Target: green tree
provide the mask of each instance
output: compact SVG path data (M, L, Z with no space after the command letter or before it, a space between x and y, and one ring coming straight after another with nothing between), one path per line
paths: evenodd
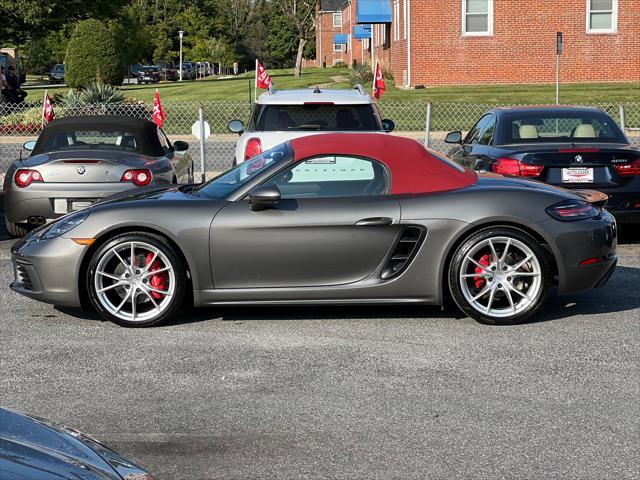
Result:
M122 84L124 76L121 60L114 37L101 21L92 19L79 22L73 33L69 42L65 59L65 81L71 88L82 88L94 82L117 86Z
M295 67L295 76L299 77L301 74L302 60L306 45L312 37L315 30L317 0L273 0L276 6L278 6L282 15L288 18L294 26L296 32L298 45L297 49Z

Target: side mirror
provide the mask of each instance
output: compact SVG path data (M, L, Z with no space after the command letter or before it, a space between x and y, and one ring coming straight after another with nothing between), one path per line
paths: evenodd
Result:
M184 152L188 150L189 146L188 142L178 140L173 143L174 148L176 152Z
M28 141L23 144L23 148L28 151L33 151L35 147L36 143L35 139L30 141Z
M262 186L256 188L249 193L250 207L252 211L258 211L273 207L281 200L281 193L277 186Z
M383 130L388 133L392 132L395 128L395 122L389 119L383 119L381 123L382 123Z
M447 143L454 144L461 144L462 142L462 135L461 131L454 131L449 133L448 133L445 139L446 144Z
M236 119L229 121L227 126L229 131L233 133L242 134L244 131L244 126L242 121L237 119Z

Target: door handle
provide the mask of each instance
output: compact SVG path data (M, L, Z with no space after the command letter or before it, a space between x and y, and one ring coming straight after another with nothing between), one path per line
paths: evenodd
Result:
M393 224L393 219L388 217L373 217L371 218L367 218L359 220L354 224L357 226L384 226Z

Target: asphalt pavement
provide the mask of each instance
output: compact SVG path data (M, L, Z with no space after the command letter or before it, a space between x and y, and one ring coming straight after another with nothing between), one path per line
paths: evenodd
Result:
M147 468L161 480L259 478L432 479L636 479L640 477L640 325L640 234L633 235L619 248L620 264L608 285L592 292L553 299L531 323L512 327L488 327L463 317L453 307L245 308L206 309L182 313L171 325L150 329L126 329L99 320L93 314L41 304L12 293L8 287L13 275L9 255L11 242L0 225L0 405L40 416L83 430Z

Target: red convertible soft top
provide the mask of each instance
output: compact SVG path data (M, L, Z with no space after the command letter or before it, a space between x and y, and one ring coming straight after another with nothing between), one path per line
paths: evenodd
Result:
M299 161L322 155L345 155L370 158L378 161L387 167L391 175L391 194L410 194L439 192L460 189L475 184L477 177L475 173L450 163L440 156L425 149L423 145L411 139L380 133L329 133L303 137L291 140L290 144L294 152L294 160Z

